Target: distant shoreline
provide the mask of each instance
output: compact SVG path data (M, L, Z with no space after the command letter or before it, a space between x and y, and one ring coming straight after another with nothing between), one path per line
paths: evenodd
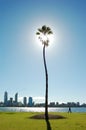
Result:
M36 107L42 108L46 108L43 106L0 106L1 107L9 107L7 108L11 107L14 108L12 107L19 108L17 107L21 108L19 107L27 108L25 107L30 108L34 108L32 107L38 108ZM69 106L48 106L48 108L68 108ZM86 106L70 106L72 108L86 108Z

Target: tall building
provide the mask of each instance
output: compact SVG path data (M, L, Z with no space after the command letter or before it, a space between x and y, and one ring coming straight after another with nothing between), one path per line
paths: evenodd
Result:
M29 101L28 104L30 107L33 106L33 101L32 97L29 97Z
M25 97L24 96L23 101L24 106L27 106L27 97Z
M5 90L4 97L4 104L7 105L8 101L8 94Z
M13 98L11 97L9 101L9 105L12 106L13 106Z
M18 93L16 93L15 96L15 103L18 103Z

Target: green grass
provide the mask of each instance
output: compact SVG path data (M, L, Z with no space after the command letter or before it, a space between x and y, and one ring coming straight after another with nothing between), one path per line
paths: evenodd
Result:
M66 119L59 119L49 120L50 125L51 129L48 128L45 120L41 119L30 119L30 117L36 114L37 114L39 113L23 112L0 112L0 130L86 130L86 113L70 113L72 114L68 113L70 114L66 113L53 113L56 114L61 115L67 117Z

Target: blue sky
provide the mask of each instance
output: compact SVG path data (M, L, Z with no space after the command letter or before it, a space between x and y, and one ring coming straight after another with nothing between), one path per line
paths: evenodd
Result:
M37 42L36 36L35 34L38 28L44 25L50 26L53 32L54 41L50 47L46 48L46 57L49 76L49 101L66 102L74 101L75 102L86 103L86 7L85 9L86 4L86 0L0 0L0 101L3 100L4 91L8 91L10 97L14 97L14 93L18 92L20 97L28 96L27 97L31 96L38 100L42 99L45 95L45 78L43 62L42 49L43 46Z

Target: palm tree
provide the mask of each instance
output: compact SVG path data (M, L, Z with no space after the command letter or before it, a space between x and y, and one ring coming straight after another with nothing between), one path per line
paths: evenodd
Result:
M38 37L42 43L43 45L43 57L45 72L46 81L46 85L45 98L45 118L47 121L48 117L48 74L46 62L45 53L45 46L46 48L49 44L49 40L48 35L53 34L53 32L52 32L50 27L48 27L45 25L43 26L41 27L43 28L39 28L37 33L36 34L40 37Z

